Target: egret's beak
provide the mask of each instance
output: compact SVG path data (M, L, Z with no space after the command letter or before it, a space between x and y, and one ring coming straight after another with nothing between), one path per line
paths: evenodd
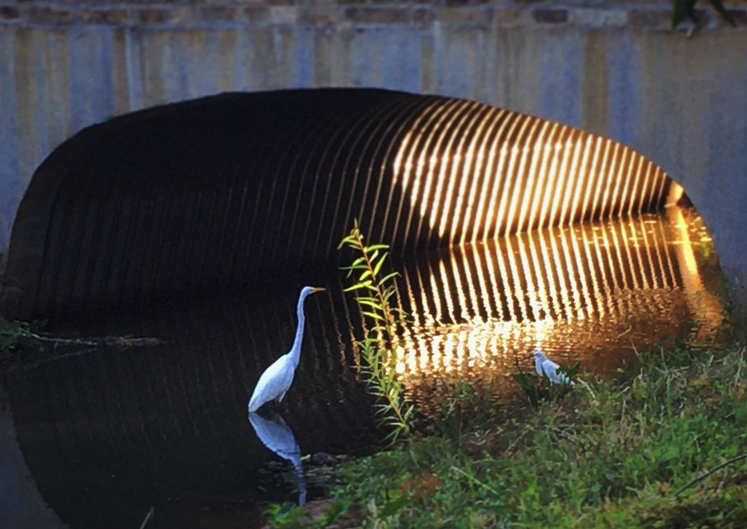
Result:
M326 288L322 287L313 287L313 291L314 293L326 291Z

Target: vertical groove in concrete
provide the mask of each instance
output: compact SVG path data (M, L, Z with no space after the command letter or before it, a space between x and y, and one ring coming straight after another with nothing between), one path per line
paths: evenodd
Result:
M515 232L662 208L670 181L664 172L627 147L569 127L470 101L375 90L333 89L225 95L161 107L120 117L82 132L57 149L37 171L17 217L8 273L18 277L25 294L16 313L30 318L93 310L100 306L122 307L161 295L192 294L249 287L268 275L331 262L337 243L357 218L370 241L383 241L404 252L486 240Z

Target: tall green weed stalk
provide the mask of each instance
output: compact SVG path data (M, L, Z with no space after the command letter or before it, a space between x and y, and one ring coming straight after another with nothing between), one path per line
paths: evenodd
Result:
M356 341L365 364L363 368L367 376L369 387L380 402L377 406L377 413L382 423L392 429L386 438L393 444L398 438L411 432L414 418L414 405L405 398L403 382L396 376L396 350L398 339L397 329L402 326L405 313L397 306L395 297L397 272L384 273L383 269L388 253L389 245L381 244L366 245L363 236L356 222L350 232L341 242L338 249L349 248L358 256L350 265L342 268L353 282L345 291L355 292L358 305L367 323L364 338Z

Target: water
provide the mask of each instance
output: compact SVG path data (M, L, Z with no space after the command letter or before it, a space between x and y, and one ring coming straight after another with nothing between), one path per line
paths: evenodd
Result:
M413 317L410 331L406 333L397 368L417 396L422 409L443 399L433 393L454 386L444 382L466 379L474 386L495 389L497 380L502 391L496 395L497 402L516 387L507 383L511 371L533 369L529 354L537 346L564 366L580 360L584 369L611 374L622 361L655 344L667 344L679 339L702 345L723 341L724 306L715 292L719 281L713 245L699 217L691 210L669 209L666 215L644 215L632 219L532 232L506 238L492 245L454 248L405 268L402 305Z
M382 435L375 425L371 400L360 377L351 338L360 334L361 320L351 296L343 293L342 275L333 268L314 283L329 290L306 301L307 329L296 380L281 408L281 418L247 418L246 403L262 370L290 347L295 329L295 306L300 285L287 280L238 299L189 307L144 310L140 315L95 323L58 325L55 332L68 335L124 335L156 337L166 343L150 347L60 348L53 359L40 356L4 374L0 396L0 438L3 460L0 488L0 527L133 528L148 518L147 527L255 527L263 502L313 500L322 492L317 476L329 454L363 454L375 450ZM497 404L514 390L508 374L516 369L531 369L530 350L539 345L561 364L580 359L583 369L609 372L637 350L681 336L698 343L718 342L724 309L715 293L714 253L701 221L691 210L668 210L667 214L520 235L489 245L465 246L422 257L399 259L399 299L411 318L396 365L413 398L429 413L452 382L460 379L494 389Z

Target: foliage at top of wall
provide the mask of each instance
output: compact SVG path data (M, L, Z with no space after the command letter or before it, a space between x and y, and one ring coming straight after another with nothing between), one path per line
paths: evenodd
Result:
M0 27L96 26L123 27L179 27L219 29L234 27L270 26L291 27L315 26L332 27L356 27L408 26L418 31L443 26L491 29L517 27L559 27L565 25L598 28L630 27L656 31L667 31L688 23L681 28L691 33L694 29L715 28L729 25L747 30L747 4L742 0L564 0L559 2L528 0L303 0L253 0L171 0L167 2L154 2L138 0L0 0Z
M676 28L688 18L697 25L698 23L695 7L698 0L674 0L672 11L672 29ZM700 3L707 3L726 21L733 27L737 26L735 15L726 8L722 0L706 0Z

